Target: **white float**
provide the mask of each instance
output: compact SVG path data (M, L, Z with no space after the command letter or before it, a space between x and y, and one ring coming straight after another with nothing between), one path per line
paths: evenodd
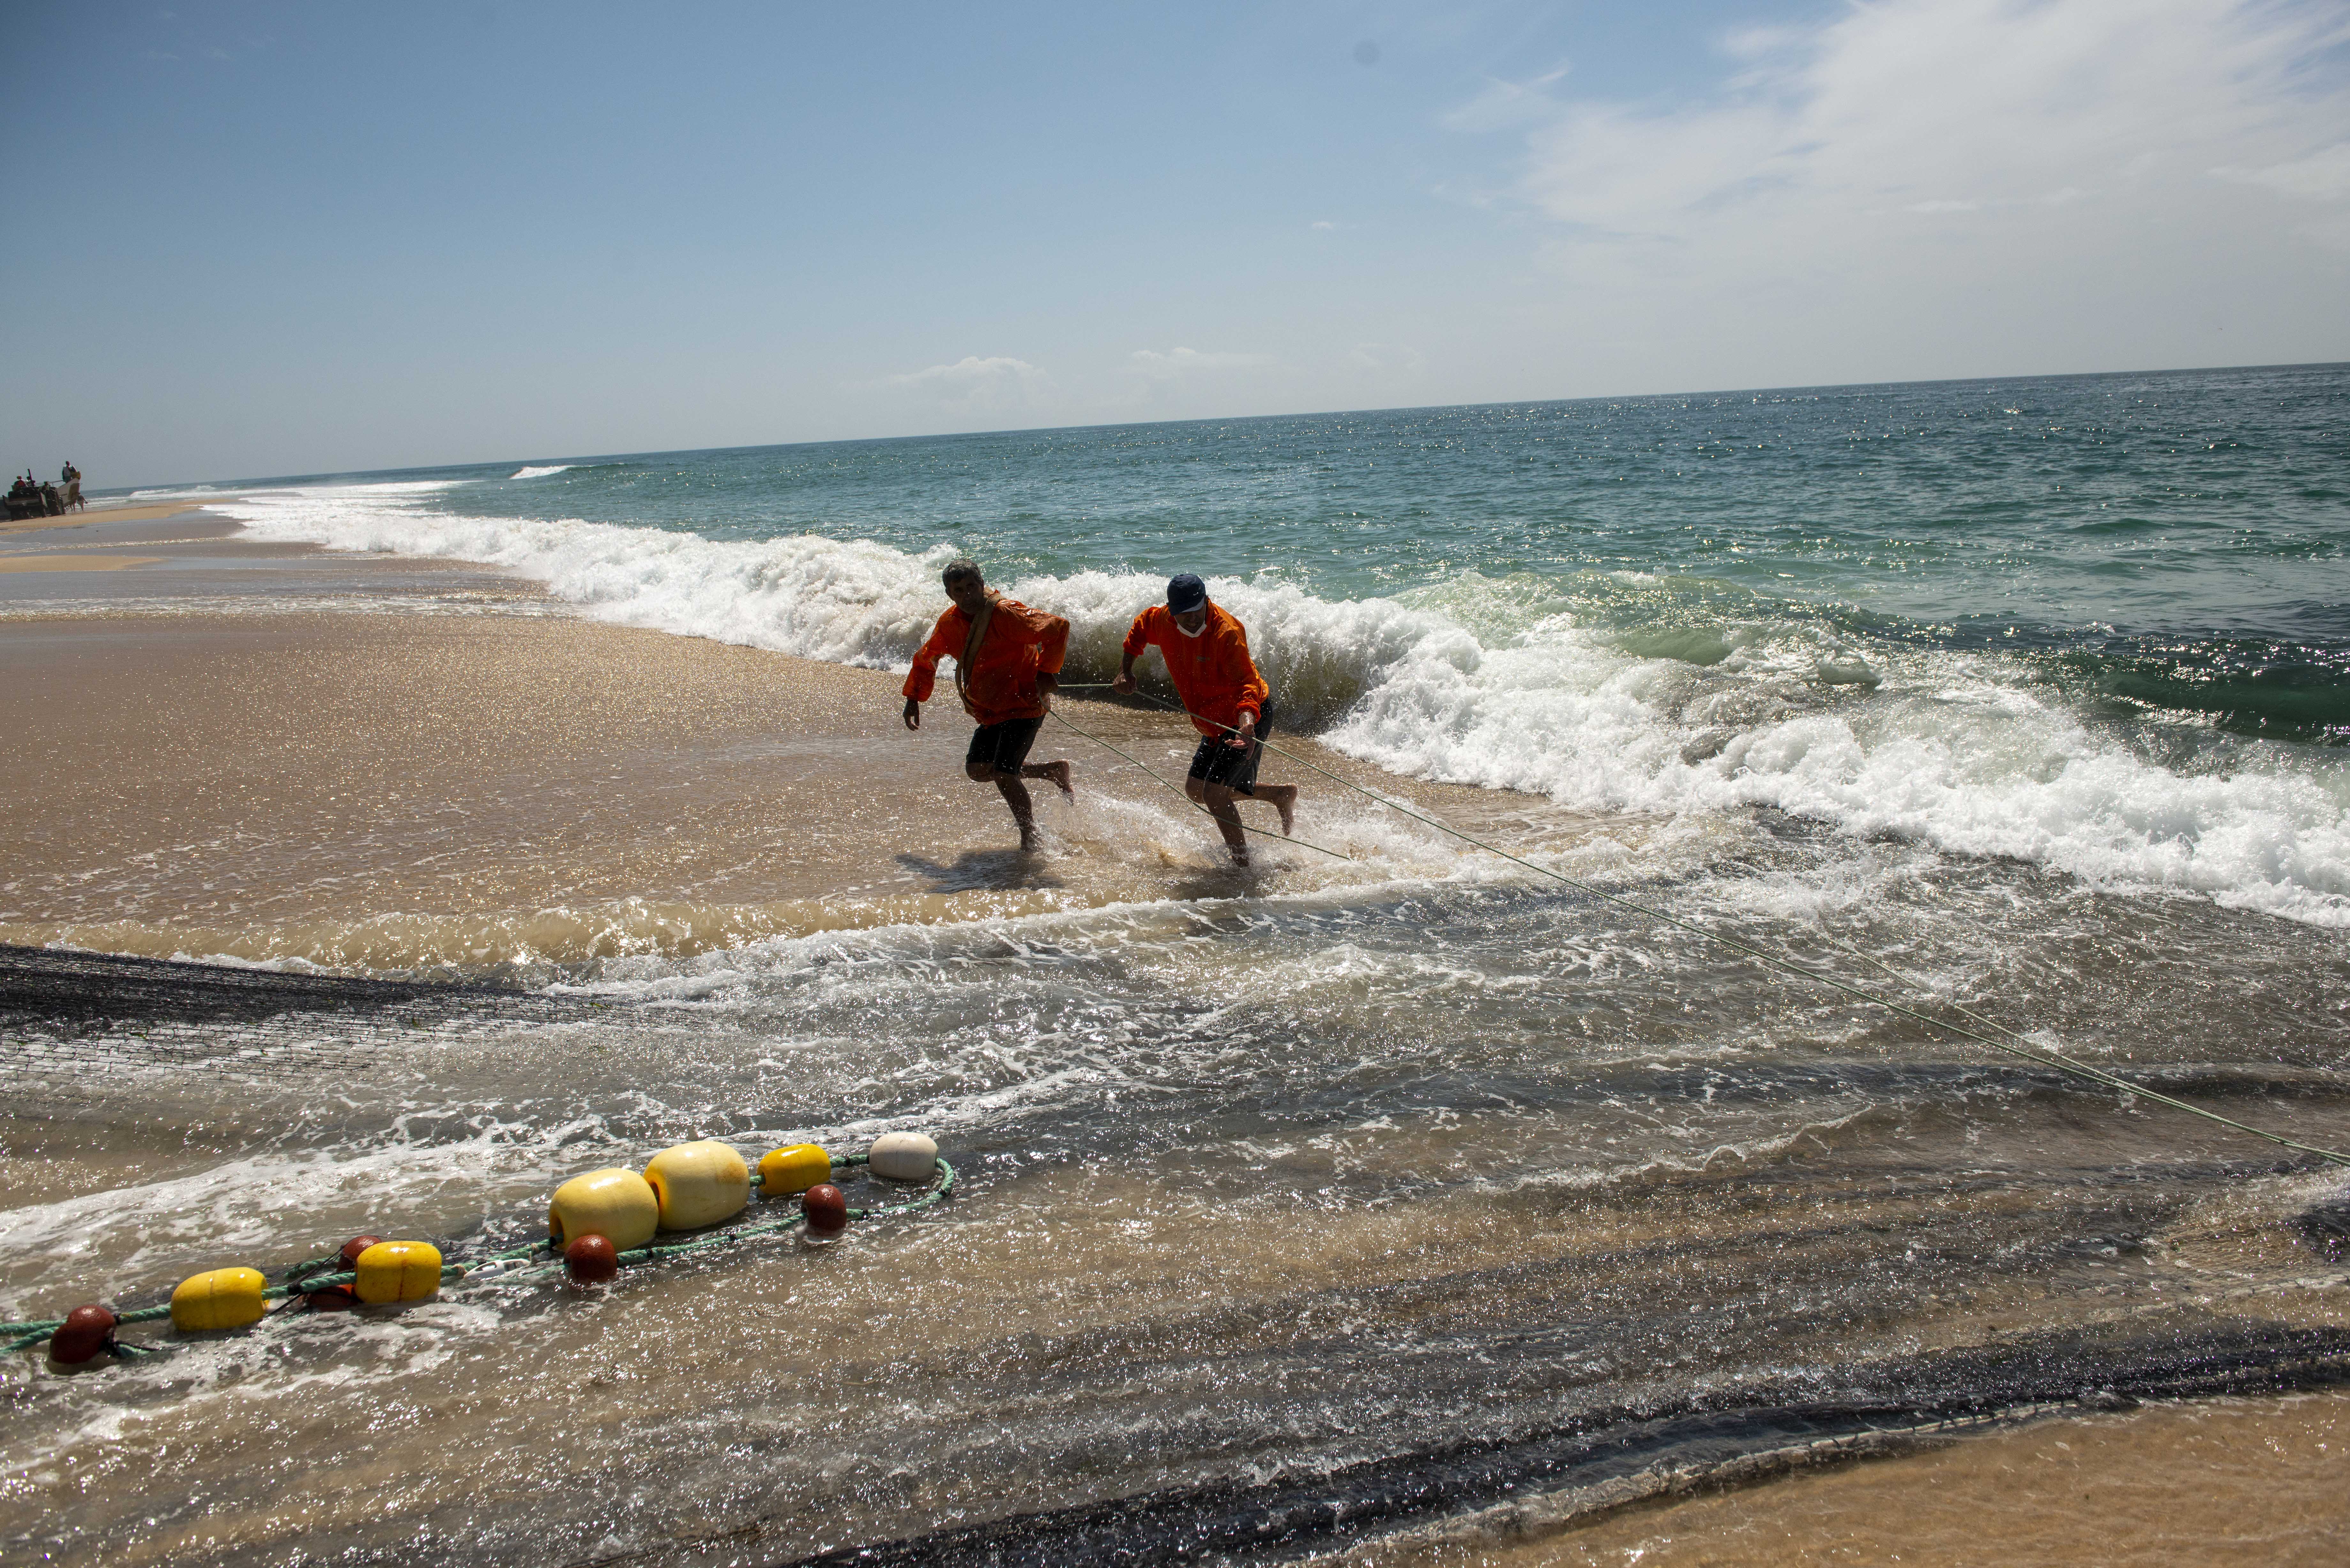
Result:
M910 1182L928 1182L934 1176L938 1157L938 1146L934 1139L918 1132L900 1132L886 1133L873 1142L868 1154L868 1166L873 1174L889 1179Z

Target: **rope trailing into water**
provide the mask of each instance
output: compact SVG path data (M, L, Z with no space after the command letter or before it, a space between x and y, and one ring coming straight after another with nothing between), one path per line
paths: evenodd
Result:
M483 1255L467 1262L445 1263L441 1272L445 1284L474 1278L504 1284L541 1279L564 1270L559 1249L550 1241L536 1242ZM796 1212L778 1221L719 1228L681 1241L650 1244L615 1254L622 1267L658 1263L692 1253L790 1232L805 1224L805 1214ZM261 1291L262 1299L281 1301L356 1282L357 1272L339 1267L343 1261L339 1251L304 1261L286 1269L279 1282ZM899 1202L847 1209L851 1221L908 1215L943 1202L951 1195L957 1177L951 1164L942 1155L936 1159L933 1186L914 1198ZM15 1354L46 1343L68 1320L60 1319L0 1323L0 1355ZM115 1313L117 1327L170 1319L172 1308L167 1303ZM165 1354L168 1347L109 1341L109 1349L131 1356ZM834 1168L868 1165L869 1154L835 1157ZM505 1266L536 1262L540 1265L509 1274ZM750 1178L754 1188L764 1183L755 1168Z
M1203 804L1192 800L1183 789L1162 777L1123 749L1068 721L1055 708L1049 711L1055 720L1079 735L1123 758L1185 803L1214 821L1221 821ZM1253 834L1281 843L1301 846L1336 859L1351 861L1353 857L1344 853L1284 834L1272 834L1240 822L1235 809L1234 823L1244 833Z
M1956 1002L1944 1003L2004 1040L1950 1022L1749 943L1602 889L1471 836L1445 822L1352 782L1303 756L1260 738L1266 748L1374 802L1517 865L1624 909L1677 928L1752 958L1772 968L1818 983L1910 1019L2011 1055L2168 1106L2338 1166L2350 1168L2350 1155L2306 1144L2153 1090L2048 1047L2032 1047L2024 1036ZM1164 709L1236 733L1238 728L1203 718L1139 688L1136 694ZM1894 978L1920 991L1929 989L1873 959L1867 959Z

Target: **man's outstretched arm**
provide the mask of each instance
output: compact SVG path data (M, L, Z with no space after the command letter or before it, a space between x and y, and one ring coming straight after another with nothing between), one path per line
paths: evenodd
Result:
M929 638L914 657L901 691L905 699L902 719L909 731L918 731L920 727L920 704L931 697L934 690L937 662L945 653L960 646L950 639L946 618L942 617Z
M1148 610L1135 618L1122 646L1122 661L1119 674L1113 682L1113 690L1122 694L1131 693L1135 690L1134 665L1148 647Z

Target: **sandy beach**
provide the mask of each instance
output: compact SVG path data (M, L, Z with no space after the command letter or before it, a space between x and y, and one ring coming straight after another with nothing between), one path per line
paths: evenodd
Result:
M0 519L0 537L26 533L44 533L78 528L90 524L114 524L198 515L185 501L131 505L100 503L56 518Z
M918 736L900 727L896 677L660 632L598 624L550 602L532 584L460 563L354 557L244 539L220 518L98 514L0 545L0 942L541 983L590 960L723 955L746 942L1190 899L1209 909L1251 891L1246 875L1219 867L1207 826L1129 765L1069 732L1053 737L1080 767L1074 805L1047 801L1039 857L1015 855L1002 805L959 774L966 729L941 703ZM1050 1300L1061 1344L1093 1377L1123 1376L1124 1356L1225 1353L1309 1327L1326 1295L1374 1340L1464 1306L1510 1301L1538 1313L1600 1270L1632 1293L1680 1290L1682 1244L1763 1254L1788 1220L1728 1184L1700 1201L1659 1189L1643 1219L1580 1211L1573 1195L1463 1188L1377 1216L1323 1205L1297 1174L1277 1237L1221 1231L1196 1168L1128 1173L1003 1160L993 1225L912 1231L814 1282L795 1258L746 1264L724 1286L830 1320L853 1303L863 1352L821 1355L790 1320L715 1328L713 1295L691 1277L548 1324L529 1369L496 1370L494 1344L459 1337L384 1364L413 1413L359 1438L330 1405L260 1424L215 1419L221 1392L256 1376L234 1357L148 1401L120 1440L75 1446L20 1437L0 1501L10 1540L57 1542L58 1560L220 1561L361 1537L387 1512L448 1541L513 1491L607 1484L567 1435L689 1417L682 1407L648 1416L632 1390L725 1382L861 1397L905 1375L928 1388L932 1416L968 1423L1041 1341L995 1333ZM1626 1504L1533 1515L1364 1549L1347 1560L1383 1563L2328 1562L2350 1541L2339 1479L2350 1421L2341 1395L2161 1405L2123 1414L1989 1426L1952 1443L1728 1489L1667 1489ZM321 1113L298 1093L208 1102L199 1086L86 1099L64 1083L0 1113L1 1211L266 1161L282 1117ZM807 1503L701 1482L673 1546L645 1561L768 1561L840 1542ZM380 1086L349 1085L354 1118L388 1115L428 1080L563 1112L533 1075L543 1069L453 1041L441 1055L386 1053ZM1617 841L1638 848L1641 823L1562 812L1529 796L1378 780L1481 830L1565 850ZM1285 1158L1293 1172L1443 1170L1463 1156L1451 1122ZM1109 701L1066 701L1079 724L1174 776L1191 738L1165 716ZM452 1181L419 1196L419 1219L457 1231L496 1204L526 1201L544 1179L534 1157L484 1168L489 1196ZM2020 1289L2012 1298L1923 1309L1900 1343L1960 1348L2043 1310ZM1835 1179L1858 1243L1910 1224L1897 1167ZM1291 889L1336 893L1393 875L1394 855L1458 861L1446 845L1391 846L1385 870L1295 851L1281 874ZM148 1466L207 1478L208 1500L181 1523L149 1531L136 1521ZM858 1529L907 1532L958 1516L948 1480L891 1492ZM2339 1288L2287 1288L2266 1309L2280 1324L2350 1326ZM2251 1241L2203 1243L2214 1267L2296 1267L2273 1224ZM97 1239L70 1271L95 1292L149 1244L127 1234ZM619 1100L669 1069L598 1057L566 1071ZM745 1121L821 1091L772 1065L753 1070ZM539 1457L486 1482L473 1471L484 1430ZM1326 789L1299 831L1368 852ZM326 1220L369 1222L363 1181L327 1205ZM787 1418L757 1439L809 1459ZM995 1381L962 1389L958 1362L981 1357ZM1363 764L1303 743L1302 754L1369 779ZM692 1059L714 1045L681 1031L663 1047ZM439 1356L475 1369L444 1397Z
M2350 1533L2350 1502L2340 1485L2345 1443L2350 1443L2350 1394L2153 1406L2125 1415L2036 1423L1898 1457L1796 1470L1765 1484L1700 1488L1696 1496L1613 1510L1577 1527L1512 1543L1378 1549L1349 1555L1347 1562L1382 1568L1612 1568L1629 1563L1698 1568L1898 1562L1948 1568L1989 1562L2040 1568L2094 1563L2104 1568L2149 1568L2220 1561L2314 1567L2336 1562Z
M69 555L43 536L0 552L0 583L55 585L69 571L86 572L76 604L0 618L0 722L21 739L0 770L9 810L0 830L0 940L168 956L286 959L375 970L577 960L639 950L681 955L782 933L1097 905L1159 893L1129 858L1087 853L1098 838L1140 830L1163 842L1165 862L1212 885L1221 877L1189 808L1124 760L1064 726L1049 728L1035 754L1071 756L1085 785L1075 810L1047 798L1041 820L1063 837L1049 863L1023 861L996 793L961 776L968 725L948 701L909 734L894 675L571 618L525 582L468 567L346 557L238 540L234 524L202 514L74 529ZM1194 743L1187 726L1136 704L1070 699L1072 722L1179 780ZM1474 819L1586 833L1590 822L1488 792L1422 787L1422 796ZM1371 776L1361 764L1298 740L1301 752L1347 777Z

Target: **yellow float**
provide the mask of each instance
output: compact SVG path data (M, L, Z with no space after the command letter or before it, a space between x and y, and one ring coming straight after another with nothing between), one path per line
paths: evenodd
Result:
M806 1144L777 1148L762 1157L758 1166L763 1191L767 1197L794 1196L830 1179L832 1162L827 1151L817 1145Z
M598 1233L609 1240L618 1251L641 1247L651 1240L660 1224L660 1201L645 1179L630 1169L611 1168L590 1172L567 1181L553 1194L548 1213L549 1240L559 1248L576 1237Z
M658 1199L658 1225L663 1230L693 1230L714 1224L740 1213L749 1201L750 1172L740 1153L725 1143L706 1140L675 1146L656 1155L647 1168L644 1179Z
M371 1305L427 1300L438 1293L443 1262L439 1249L422 1241L382 1241L364 1250L355 1261L354 1293L361 1302Z
M259 1271L247 1267L232 1267L209 1271L185 1279L174 1291L169 1307L173 1326L184 1333L244 1328L260 1320L265 1314L266 1280Z

